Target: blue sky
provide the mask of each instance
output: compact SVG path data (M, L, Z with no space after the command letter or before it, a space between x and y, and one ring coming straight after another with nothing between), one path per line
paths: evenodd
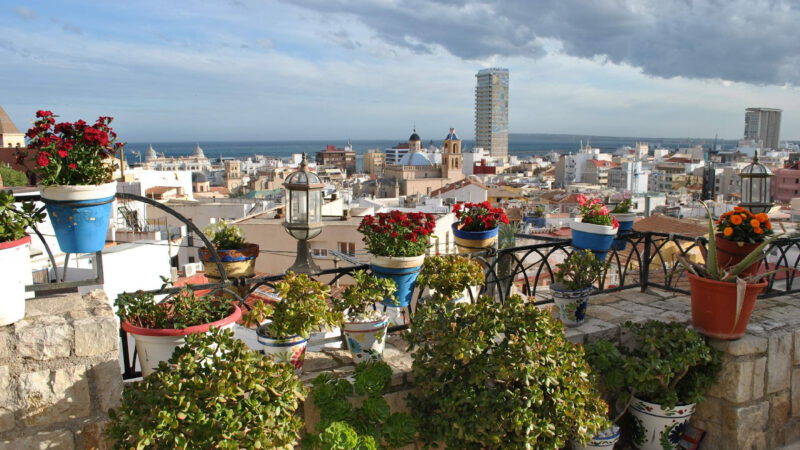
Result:
M68 120L112 114L121 137L128 141L184 141L300 139L403 139L415 123L422 136L440 136L452 125L466 138L473 137L474 75L481 67L504 66L511 70L510 131L640 136L741 138L745 107L760 106L784 108L782 139L800 139L800 45L785 37L800 21L800 11L789 1L731 0L722 6L712 1L632 0L507 0L498 4L482 0L386 0L371 2L351 0L300 0L289 2L262 0L183 0L179 2L114 0L103 2L70 1L4 2L0 9L0 61L0 103L22 130L27 127L36 109L50 109Z

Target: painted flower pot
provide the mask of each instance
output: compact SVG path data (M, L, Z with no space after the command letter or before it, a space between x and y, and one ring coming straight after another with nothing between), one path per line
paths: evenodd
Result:
M378 361L383 359L383 352L385 344L386 331L388 327L388 318L384 317L378 320L367 322L345 322L342 328L345 336L348 348L353 355L353 359L356 364L366 360Z
M499 231L499 227L484 231L465 231L460 229L462 223L458 222L451 225L454 236L455 243L460 254L468 254L485 250L494 247Z
M745 332L758 295L767 285L767 281L747 285L737 320L737 288L735 282L722 282L700 277L686 273L690 284L692 323L693 327L704 335L720 339L737 339L743 336Z
M116 190L116 182L99 185L56 185L40 187L40 193L51 221L60 249L66 253L92 253L100 251L105 247L107 231L112 207Z
M410 257L390 257L370 255L370 267L373 274L380 278L390 278L397 284L397 290L392 298L385 298L382 303L387 306L394 307L408 307L411 303L416 284L417 278L421 270L425 255L414 256Z
M619 251L623 251L626 249L628 241L622 238L618 237L613 240L611 248L612 249L619 252Z
M678 449L678 444L695 409L695 404L680 405L670 409L664 409L658 404L650 403L634 397L630 406L633 424L632 441L635 447L642 450L663 450Z
M607 254L617 233L617 229L611 226L591 224L580 222L571 222L570 224L572 231L572 246L579 249L584 249L591 250L599 260L605 260Z
M527 217L524 219L525 223L530 223L533 227L538 228L544 228L546 225L546 218L542 217Z
M154 329L138 327L127 322L121 322L122 329L134 337L139 362L143 376L148 376L156 369L161 361L168 361L175 349L185 344L185 336L190 334L207 333L211 327L224 328L232 328L241 317L242 311L237 305L233 304L234 310L229 316L215 322L178 329Z
M255 261L259 254L259 245L246 242L245 246L239 249L227 250L216 250L224 268L227 278L232 279L244 277L249 277L254 275ZM208 278L221 279L222 276L210 250L206 248L200 248L199 255L201 260L204 264L205 274Z
M0 326L9 325L22 319L25 313L25 281L31 279L30 254L30 246L31 240L30 236L26 236L18 240L0 243L0 284L3 288L3 295L0 301Z
M284 362L289 363L294 367L297 374L301 374L306 351L307 341L308 340L299 335L282 338L273 338L266 335L263 326L258 328L258 341L263 347L264 354L277 362Z
M571 327L579 326L584 323L586 311L588 307L588 299L591 293L594 288L592 286L578 290L567 290L558 283L554 283L550 288L555 303L559 310L559 318L566 326Z
M759 244L732 241L724 238L723 234L716 234L716 244L718 261L721 267L726 268L734 266L740 262L749 254L757 248ZM750 266L741 273L742 277L756 274L760 261Z
M577 441L572 441L572 450L588 450L603 449L607 450L613 448L620 438L620 427L615 425L597 434L589 441L585 445Z
M612 217L616 218L619 223L618 232L627 232L632 231L636 214L634 213L611 213Z

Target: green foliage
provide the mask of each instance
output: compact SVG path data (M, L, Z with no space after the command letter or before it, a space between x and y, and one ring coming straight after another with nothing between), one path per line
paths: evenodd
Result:
M185 288L179 292L161 303L157 303L153 294L140 292L120 294L115 301L117 312L121 320L142 328L159 329L180 329L214 322L222 319L233 313L234 309L229 298L208 296L197 298L192 290Z
M259 299L254 302L247 311L242 314L241 324L246 327L255 328L264 322L272 312L272 304Z
M426 442L443 442L449 448L522 448L557 449L565 446L570 438L586 439L609 426L605 413L607 409L590 377L590 369L584 358L583 348L564 339L562 324L518 296L512 296L502 305L485 296L473 304L455 304L448 302L428 302L418 307L411 330L406 336L413 353L413 376L420 381L410 403L420 426L420 434Z
M546 211L544 206L542 205L536 205L532 212L532 217L535 217L540 218L545 216Z
M380 278L361 270L353 273L353 277L356 283L347 287L340 297L336 297L332 298L332 303L337 310L347 314L350 321L367 321L372 319L371 313L370 309L374 307L375 303L383 300L386 298L395 298L394 294L397 289L396 283L392 280L388 278Z
M47 214L43 212L43 207L37 209L33 203L29 202L22 203L20 208L15 203L14 195L7 191L0 191L0 242L8 242L21 239L27 235L26 228L42 222Z
M243 248L245 244L244 235L239 227L226 221L220 221L206 227L203 232L210 240L217 250L235 250Z
M330 295L330 287L312 279L307 274L296 274L290 271L286 273L282 281L276 284L275 291L282 300L273 305L269 305L272 317L272 322L259 328L259 332L273 338L284 338L296 335L308 338L311 332L323 326L332 326L340 324L343 319L341 312L332 310L328 305L327 300Z
M630 198L626 198L619 203L615 207L611 212L618 214L624 214L629 213L632 207L632 201Z
M20 186L26 186L29 184L27 176L23 172L15 170L6 164L0 164L0 175L2 178L2 182L3 186L9 187Z
M119 449L138 448L186 449L293 448L303 421L295 413L305 395L303 386L289 366L277 363L250 349L242 342L234 339L232 331L214 329L211 333L187 335L186 345L175 350L169 364L162 362L157 370L145 380L126 386L120 407L109 412L111 420L106 432Z
M418 285L427 287L433 290L442 298L448 300L458 299L469 286L483 284L485 279L483 271L479 263L472 259L456 255L431 256L426 258L417 281Z
M592 251L575 249L564 262L556 266L557 271L554 274L555 281L572 291L591 287L602 275L609 268L609 264L596 258Z
M320 421L317 427L318 433L307 434L303 439L303 449L315 450L339 449L344 450L356 449L371 450L381 446L387 448L398 448L413 442L416 434L416 421L406 413L391 413L389 405L382 395L387 391L392 375L391 368L383 361L363 361L357 366L354 375L354 384L328 373L321 374L311 382L313 386L311 397L320 412ZM365 397L359 408L354 408L351 402L354 394Z
M720 353L706 343L705 339L697 331L679 323L667 323L653 320L637 324L628 322L623 325L633 340L628 346L617 347L617 353L611 353L612 343L597 343L588 350L588 358L597 371L608 370L603 379L605 386L619 393L623 391L620 387L627 386L632 394L645 401L660 404L665 408L700 402L703 398L707 389L714 383L721 368ZM610 367L615 365L622 370Z
M618 347L607 341L601 340L585 346L585 357L592 369L593 374L606 402L610 405L617 405L616 411L611 411L615 416L611 422L615 422L626 412L627 407L621 405L627 405L630 399L630 392L628 388L627 376L624 366L625 359Z

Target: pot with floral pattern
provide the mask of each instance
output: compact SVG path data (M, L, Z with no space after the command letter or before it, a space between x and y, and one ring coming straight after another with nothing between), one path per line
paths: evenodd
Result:
M263 351L265 355L278 362L286 362L291 364L295 369L298 374L302 372L302 367L305 357L307 343L307 339L299 335L296 335L288 337L276 338L269 337L266 333L266 324L258 328L257 332L258 336L258 341L263 347Z
M557 265L554 274L554 283L549 287L555 303L559 309L559 318L568 327L580 326L584 322L588 302L588 298L594 289L594 284L603 277L610 266L590 251L576 249L561 263Z
M677 405L672 408L662 408L661 405L644 401L634 396L630 406L632 417L633 429L631 434L633 445L642 450L664 450L679 449L678 444L695 410L695 404Z
M591 286L577 290L570 290L560 283L556 283L550 286L554 301L559 310L559 318L567 327L574 327L582 325L585 320L585 316L588 305L588 299L591 293L594 288Z
M613 426L593 436L591 440L585 444L572 440L572 450L587 450L604 449L606 450L613 449L615 445L620 439L620 427L614 424Z
M352 354L353 359L356 364L366 360L378 361L383 359L383 353L385 342L386 333L388 326L388 317L384 315L376 320L364 322L345 322L342 328L348 348Z

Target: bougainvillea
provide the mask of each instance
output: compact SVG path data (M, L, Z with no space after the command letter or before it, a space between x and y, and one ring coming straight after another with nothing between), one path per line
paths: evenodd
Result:
M370 215L364 217L357 230L364 235L363 239L369 252L378 256L419 256L425 253L435 226L435 219L432 214L422 213L405 213L396 210L388 213L379 213L374 216Z
M748 210L737 206L731 211L722 214L717 222L717 232L722 233L723 237L728 240L738 242L758 243L762 242L769 236L773 234L772 225L767 215L763 213L753 214Z
M610 215L610 211L599 198L588 199L585 195L579 194L577 197L578 205L579 203L578 210L582 217L582 222L585 223L608 226L616 228L619 226L617 219Z
M509 220L502 208L492 208L490 202L484 202L480 203L475 203L455 204L452 210L456 215L461 224L460 229L464 231L486 231L497 227L501 224L508 224Z

